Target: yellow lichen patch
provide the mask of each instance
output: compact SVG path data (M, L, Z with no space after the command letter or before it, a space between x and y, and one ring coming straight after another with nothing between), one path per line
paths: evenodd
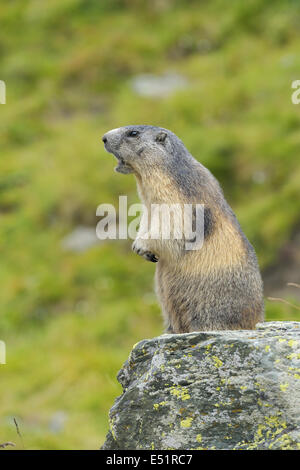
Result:
M172 388L171 386L170 392L172 395L182 400L183 401L187 400L191 398L189 394L187 389L185 387L181 387L179 384L177 387L173 386Z
M270 444L269 449L272 449L276 443L280 443L280 450L294 450L294 446L290 445L292 444L292 440L289 434L285 433L286 434L283 434Z
M263 431L267 429L265 425L259 425L257 431L257 435L260 439L263 435Z
M281 419L280 416L273 415L275 416L266 416L265 419L266 423L271 427L280 428L280 427L285 428L287 427L286 422ZM279 414L281 414L280 412Z
M265 390L261 385L259 382L255 382L255 384L259 389L260 391L265 392Z
M157 410L160 406L164 406L168 404L168 402L166 401L162 401L158 403L155 403L153 406L153 408Z
M196 438L197 442L201 443L202 441L202 435L201 434L197 434Z
M294 373L294 378L299 379L300 379L300 375L296 373L295 375Z
M269 403L263 403L260 398L257 400L257 404L260 406L265 406L267 408L272 405L269 405Z
M215 367L219 368L220 367L224 364L223 363L217 356L212 356L212 358L214 361L214 363Z
M291 339L291 340L288 341L288 345L291 347L294 347L292 346L297 345L297 341Z
M109 427L114 440L116 440L116 436L114 430L114 418L109 418Z
M240 386L241 391L242 390L246 390L247 388L247 386Z
M187 428L191 427L191 422L192 424L193 418L191 417L187 417L186 419L182 420L181 419L180 426L183 428Z
M281 391L285 392L287 389L289 385L288 383L283 383L285 384L280 384L280 387Z
M265 424L259 424L253 442L249 443L242 442L237 445L236 448L240 447L248 450L257 449L261 448L261 445L265 445L267 440L272 440L271 445L270 443L269 448L272 448L276 442L284 441L284 446L288 446L290 443L290 438L287 434L283 434L278 437L281 433L283 433L287 426L285 421L280 418L280 416L265 416ZM281 444L279 448L283 448Z
M297 354L295 353L291 353L291 354L286 356L286 358L291 360L297 357Z
M283 338L279 338L279 340L280 344L281 342L285 342L287 340Z
M263 403L260 398L257 400L257 404L260 406L266 406L264 407L268 408L272 405L269 405L269 403Z
M267 353L270 349L270 345L266 345L265 348L265 350Z
M226 406L230 405L230 402L234 401L233 399L229 399L229 400L228 402L222 401L219 403L213 405L217 407L222 406Z

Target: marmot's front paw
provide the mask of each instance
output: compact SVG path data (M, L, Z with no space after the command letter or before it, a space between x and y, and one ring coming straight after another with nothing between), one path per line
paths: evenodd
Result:
M148 250L147 250L140 246L139 242L137 240L133 243L132 247L133 251L144 258L148 261L155 262L155 263L158 262L158 257L153 253Z
M142 253L137 253L142 256L148 261L154 262L154 263L158 262L158 257L154 254L148 251L146 251Z

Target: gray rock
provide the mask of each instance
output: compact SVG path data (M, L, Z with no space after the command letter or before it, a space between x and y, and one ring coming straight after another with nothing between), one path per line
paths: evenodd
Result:
M133 78L132 83L132 88L135 92L137 94L141 96L152 97L162 97L167 96L173 93L178 90L187 87L187 80L180 75L172 73L168 73L163 75L158 76L151 74L142 74L137 76Z
M179 335L163 335L156 338L142 341L133 347L129 357L117 376L123 388L123 393L116 401L109 414L110 428L103 449L184 449L300 449L300 322L268 322L257 326L257 330L197 332Z
M63 238L61 242L62 248L67 251L79 252L83 252L100 242L97 237L95 228L93 227L78 226L70 233Z
M53 413L50 419L49 424L49 430L53 432L54 433L58 433L63 431L68 417L67 413L61 410L54 413Z
M97 227L78 226L71 232L64 237L61 241L61 246L64 251L69 251L77 253L85 252L86 251L94 246L99 244L104 241L108 242L110 240L106 238L102 239L97 231ZM111 219L111 223L116 225L116 239L119 239L119 230L123 232L127 233L127 221L124 221L121 225L113 216ZM107 223L110 220L106 217Z

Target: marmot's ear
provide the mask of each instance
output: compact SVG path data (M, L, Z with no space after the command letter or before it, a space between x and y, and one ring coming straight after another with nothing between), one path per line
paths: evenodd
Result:
M166 139L167 135L167 133L163 131L159 132L156 136L155 140L160 143L164 143Z

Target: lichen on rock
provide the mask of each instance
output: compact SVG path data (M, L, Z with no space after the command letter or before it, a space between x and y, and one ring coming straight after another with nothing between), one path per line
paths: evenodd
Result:
M110 410L110 429L102 449L180 449L184 450L227 449L300 449L300 322L269 322L257 325L257 330L214 331L167 335L139 342L132 350L128 359L118 374L118 379L124 390Z

